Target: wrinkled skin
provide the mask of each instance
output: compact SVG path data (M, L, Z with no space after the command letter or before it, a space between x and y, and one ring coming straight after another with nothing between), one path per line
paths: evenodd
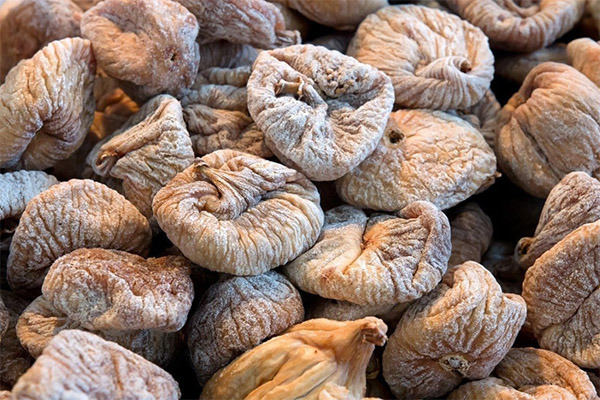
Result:
M367 364L376 345L382 346L386 340L387 327L380 319L368 317L356 321L340 322L323 319L310 320L292 327L284 334L274 338L245 353L213 376L204 387L200 399L276 399L280 400L301 398L308 399L362 399L365 389Z
M488 248L492 240L493 228L491 219L486 215L476 203L468 203L458 207L454 212L454 216L450 218L452 250L447 266L452 267L461 264L467 261L474 261L481 264L482 257Z
M81 35L91 41L100 67L110 76L119 80L124 90L135 100L145 100L164 92L177 97L192 84L198 69L199 55L198 45L195 41L199 27L195 17L186 9L175 2L167 0L106 0L87 11L82 19L81 26Z
M33 360L26 350L22 346L18 339L15 327L19 316L28 305L28 301L19 297L12 292L4 290L0 290L0 302L3 303L8 314L7 328L0 340L0 387L10 389L16 383L19 378L32 364Z
M317 239L323 222L323 212L319 205L319 195L315 186L300 173L282 165L247 154L229 150L220 150L196 160L194 164L179 174L155 196L153 203L154 214L160 226L175 245L193 262L210 270L238 275L257 275L284 264L297 257L313 245Z
M201 45L223 39L233 43L248 44L255 47L265 49L288 46L300 43L301 39L299 32L287 30L283 16L277 7L264 0L176 0L195 15L198 20L200 29L198 36L198 41Z
M583 14L585 6L585 0L541 0L537 1L521 0L447 0L448 6L462 17L481 29L489 37L492 48L503 50L519 52L531 52L545 47L570 30L579 21Z
M495 73L501 77L519 84L522 84L529 72L535 67L545 62L568 63L567 52L567 46L563 43L557 43L527 54L507 54L496 56L495 65Z
M46 169L67 158L77 150L84 140L93 119L94 107L93 84L96 65L89 41L78 38L70 38L52 42L38 52L31 58L20 62L6 77L5 83L0 88L0 141L4 144L0 149L0 168L27 169Z
M527 271L523 285L523 297L527 303L528 312L527 319L541 347L555 352L568 359L581 367L592 368L600 368L600 327L597 323L600 306L600 265L597 261L600 256L600 221L583 225L566 236L550 249L540 256Z
M79 26L82 14L82 10L70 0L24 0L18 5L11 9L0 25L0 40L3 44L0 48L0 82L3 82L9 70L21 60L30 58L40 49L55 40L79 36Z
M121 195L102 184L88 180L71 180L54 186L32 199L28 204L12 239L7 268L9 282L13 290L36 291L41 287L48 268L57 258L79 248L112 248L144 255L149 251L151 237L151 232L147 219L130 203Z
M58 183L57 179L53 176L49 175L42 171L31 171L19 170L21 171L11 172L0 174L0 221L9 218L19 217L25 209L29 201L43 191Z
M300 45L261 53L254 64L252 74L248 81L248 109L257 126L264 132L267 145L283 163L302 172L314 181L328 181L338 179L356 166L372 152L380 139L393 104L392 87L389 80L384 74L369 66L358 62L354 59L318 46Z
M485 94L481 100L473 106L461 111L457 111L457 115L471 124L482 134L489 146L493 149L495 148L495 138L500 116L501 106L494 94L491 90L487 90Z
M525 269L533 265L537 258L556 244L571 232L583 225L600 219L600 182L583 172L572 172L564 177L551 191L545 203L535 232L534 237L524 237L518 243L515 249L515 259Z
M548 62L540 65L531 70L520 89L502 109L496 146L496 152L501 170L518 186L531 195L542 198L546 197L550 191L564 176L573 171L584 171L596 178L600 176L600 89L581 73L567 65Z
M249 45L236 43L232 43L222 40L202 45L199 49L200 58L199 65L199 71L203 71L213 67L228 68L233 68L248 65L252 65L258 54L257 50Z
M388 215L377 215L368 219L362 211L350 206L340 206L327 212L325 224L317 243L309 250L284 268L283 272L302 290L328 298L348 301L360 305L392 305L417 299L433 289L439 282L445 272L450 254L450 229L447 217L429 202L415 202L403 209L396 217Z
M462 119L443 112L424 110L400 110L392 113L389 120L383 137L373 153L355 169L336 182L337 192L344 201L358 207L386 211L398 211L412 202L422 200L431 202L442 210L456 205L477 192L485 189L494 182L496 171L496 159L492 150L478 130Z
M24 311L19 318L16 327L18 339L21 343L33 357L39 357L43 350L54 336L65 329L74 329L85 330L78 321L70 318L55 307L41 295L33 301ZM157 330L95 330L91 332L109 341L115 342L154 363L163 366L169 363L180 344L179 333L167 333Z
M291 283L280 274L273 272L268 272L261 275L250 277L229 277L209 288L191 319L188 342L191 358L199 381L202 385L216 372L227 365L236 357L258 345L266 339L280 333L303 320L304 310L300 295Z
M568 63L578 70L586 76L600 88L600 43L587 38L582 38L573 41L568 44L567 49Z
M481 379L486 378L510 349L526 318L526 307L522 297L511 294L504 294L490 272L477 263L469 261L448 271L437 288L411 305L403 315L383 354L383 366L384 378L396 396L402 398L440 397L459 385L463 379Z
M168 95L161 95L150 100L115 133L97 144L88 156L87 161L99 176L109 176L123 180L123 190L126 197L149 219L152 215L152 200L155 194L177 174L193 163L194 154L189 136L183 118L181 106L176 99Z
M374 66L391 78L395 93L395 103L401 107L443 110L463 109L474 105L483 97L491 82L494 70L493 66L494 58L489 48L487 39L481 31L458 17L440 10L410 5L386 7L367 17L359 27L355 36L349 46L347 53L362 62Z
M140 398L174 400L179 399L180 393L177 382L165 371L134 353L114 343L105 340L94 334L77 330L64 330L56 335L49 343L30 369L21 378L12 391L14 399L40 400L64 398L66 393L73 398L98 399L129 399Z

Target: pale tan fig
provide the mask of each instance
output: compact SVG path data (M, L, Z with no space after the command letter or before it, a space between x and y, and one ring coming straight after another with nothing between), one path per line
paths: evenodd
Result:
M19 341L16 331L16 326L19 316L28 305L28 301L19 297L12 292L4 290L0 290L0 303L3 303L8 315L8 321L4 320L6 315L2 317L3 323L7 323L6 330L0 338L0 388L10 389L16 383L18 379L33 363L33 359L23 347Z
M567 52L567 46L563 43L557 43L545 48L542 48L531 53L523 54L504 54L496 56L495 65L495 73L499 76L503 78L517 83L522 84L529 72L536 66L545 62L568 63Z
M286 278L275 272L271 271L264 274L248 277L228 277L210 287L204 296L189 323L188 345L191 358L199 381L202 385L216 372L227 365L236 357L258 345L266 339L279 334L294 325L301 322L304 317L304 310L300 294Z
M496 142L496 153L501 170L516 184L527 193L540 198L546 197L550 191L564 176L573 171L584 171L595 177L600 176L600 93L600 89L585 76L570 66L558 63L546 62L531 70L520 89L502 109L500 127Z
M355 57L361 62L374 66L390 77L394 87L396 104L402 107L444 110L463 109L474 105L482 98L490 86L494 70L493 66L494 58L488 45L487 37L476 27L452 14L436 9L412 5L386 7L367 17L361 24L348 49L348 55Z
M564 177L551 191L546 200L534 236L521 238L515 249L515 259L525 269L529 267L545 252L550 249L567 235L584 224L594 222L600 219L600 182L583 172L572 172Z
M445 272L450 254L450 229L447 217L432 204L425 202L415 202L404 208L397 217L390 215L379 215L369 218L359 209L349 206L336 207L326 213L326 219L319 238L314 246L291 263L284 267L283 272L302 290L328 298L347 301L361 305L393 305L414 300L431 291L440 281Z
M180 391L177 383L167 372L136 354L114 343L105 340L94 334L78 330L64 330L53 338L32 366L19 380L11 392L14 400L40 400L65 398L66 393L72 398L99 399L154 399L175 400L180 398Z
M310 320L290 328L287 332L268 341L243 354L226 367L217 372L206 384L200 397L202 399L276 399L280 400L301 398L308 399L362 399L365 391L367 365L376 345L381 346L385 343L387 327L380 319L368 317L356 321L342 322L320 319Z
M41 286L48 269L57 258L79 248L93 247L112 248L145 255L149 249L152 234L147 219L130 203L121 195L102 184L88 180L71 180L54 186L32 199L28 204L12 239L7 267L8 277L11 288L26 291L38 290Z
M449 268L463 263L467 261L474 261L480 264L484 253L488 248L492 240L493 228L491 219L483 212L477 203L468 203L458 207L453 213L450 219L451 233L451 254L448 263Z
M52 42L38 52L31 58L20 62L6 77L5 83L0 88L0 140L3 144L0 150L0 168L29 169L45 169L70 156L80 147L92 122L94 110L93 84L96 65L89 41L78 38L69 38Z
M493 92L488 89L481 100L473 106L463 110L456 111L459 116L473 125L482 134L489 146L493 149L495 146L495 138L500 116L501 106Z
M580 38L569 43L567 47L568 63L585 75L600 88L600 42L597 42L588 38Z
M448 271L438 287L411 305L403 315L383 354L383 376L395 395L401 398L439 397L456 388L463 380L483 379L488 376L510 349L526 318L526 305L519 295L503 294L491 273L477 263L469 261Z
M441 209L446 209L454 206L476 193L485 189L494 182L496 175L496 159L493 152L479 131L470 124L460 118L440 111L418 110L401 110L392 113L383 136L374 152L370 155L356 168L336 182L337 192L344 201L358 207L387 211L398 211L415 201L424 200L432 203Z
M57 178L42 171L31 171L19 170L21 171L11 172L0 174L0 221L10 218L18 218L25 210L26 206L31 199L52 186L58 183Z
M584 13L585 5L585 0L541 0L537 1L525 0L514 1L480 0L447 0L448 6L462 17L481 29L490 39L491 46L496 49L523 52L531 52L545 47L570 30L577 23Z
M600 263L596 260L600 259L600 220L582 226L573 231L540 256L527 271L523 285L523 297L527 303L527 320L541 347L555 352L582 367L591 368L600 368L600 326L596 323L599 319L600 301Z
M210 270L238 275L257 275L284 264L299 256L316 242L323 222L323 212L319 205L319 195L315 186L302 174L284 166L249 154L228 150L220 150L203 157L178 175L155 196L153 203L154 214L160 226L175 245L193 262Z

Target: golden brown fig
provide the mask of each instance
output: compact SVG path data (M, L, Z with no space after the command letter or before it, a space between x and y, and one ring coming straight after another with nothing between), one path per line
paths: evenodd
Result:
M520 296L503 293L491 273L477 263L469 261L448 271L437 288L411 305L403 315L383 354L383 375L395 395L402 398L441 397L459 385L463 379L481 379L486 378L510 349L526 317L526 304Z
M581 72L593 82L600 87L600 43L587 38L580 38L569 43L567 47L568 62L575 68Z
M483 255L486 251L491 243L493 231L492 221L481 209L477 203L467 203L454 210L453 216L450 220L452 249L449 261L447 266L452 267L461 264L467 261L473 261L480 263Z
M495 62L495 73L499 76L503 78L517 83L522 84L529 72L536 66L545 62L567 63L567 46L563 43L557 43L550 46L535 51L531 53L523 54L505 54L497 56Z
M310 399L362 399L365 389L367 364L376 345L382 346L385 342L387 327L380 319L368 317L356 321L342 322L320 319L310 320L290 328L287 332L268 341L245 353L213 376L204 387L200 399L277 399L281 400L301 398Z
M8 314L7 328L0 341L0 387L10 389L16 383L18 379L32 364L33 360L26 350L22 346L18 339L15 327L19 316L28 305L28 301L17 296L12 292L4 290L0 290L0 298Z

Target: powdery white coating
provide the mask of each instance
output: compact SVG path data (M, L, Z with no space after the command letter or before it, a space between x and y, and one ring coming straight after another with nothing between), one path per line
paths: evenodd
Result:
M17 336L15 327L19 316L27 306L29 302L6 290L0 290L0 297L8 312L8 324L7 329L1 339L0 348L0 387L11 389L18 379L32 364L33 360L26 350L22 347Z
M542 63L547 62L567 63L567 46L563 43L556 43L546 47L535 51L531 53L523 54L503 54L496 57L495 64L495 73L499 76L517 83L522 84L528 74L533 68Z
M564 177L550 192L543 208L534 236L520 239L515 249L515 259L524 268L528 268L545 252L550 249L571 232L583 225L600 219L600 182L584 172L572 172Z
M362 22L348 48L347 53L362 62L374 66L391 78L395 93L395 103L403 107L442 110L462 109L472 106L480 100L490 86L494 71L494 58L489 48L487 37L477 28L455 16L442 10L412 5L386 7L369 16Z
M542 198L546 197L550 191L564 176L573 171L584 171L595 177L600 177L600 88L572 67L562 64L546 62L531 70L520 89L502 109L496 145L496 153L501 170L516 184L526 192L534 196Z
M40 193L52 186L58 183L58 180L53 176L41 171L31 171L19 170L21 171L9 172L0 175L0 220L10 218L19 217L25 209L28 202Z
M52 42L39 51L31 58L20 62L6 77L5 83L0 88L0 141L3 145L0 149L0 168L29 169L45 169L67 158L77 150L83 141L93 120L94 107L93 84L96 65L89 41L78 38L70 38Z
M496 49L521 52L531 52L545 47L570 30L580 19L584 12L585 0L549 0L527 1L467 0L448 0L447 5L462 17L481 29L489 37L491 46Z
M473 106L461 111L456 111L457 114L476 128L482 134L489 146L493 149L495 146L495 138L500 116L501 106L494 94L491 90L487 90L481 100Z
M142 106L139 111L127 120L121 128L108 137L98 143L88 155L87 162L99 176L111 176L122 180L124 195L148 218L152 217L152 200L157 192L177 174L193 163L194 155L191 141L184 121L180 103L170 95L161 95L155 97Z
M496 175L496 160L494 153L478 130L462 119L440 111L418 110L401 110L391 113L384 135L374 152L370 155L356 168L336 182L337 191L342 200L357 207L388 211L398 211L415 201L428 201L441 209L450 208L492 184Z
M321 235L313 247L285 267L283 271L294 284L304 291L328 298L348 301L360 305L392 305L417 299L432 290L440 281L445 272L450 254L450 228L447 217L429 202L415 202L404 208L396 217L389 215L377 215L368 219L362 211L350 206L340 206L328 211Z
M48 269L57 258L79 248L114 248L144 255L148 252L152 235L147 219L130 203L121 195L104 185L90 180L71 180L54 186L32 199L28 204L12 239L7 265L8 280L13 290L36 290L41 286Z
M600 221L580 226L539 257L527 271L523 285L523 297L527 303L528 311L527 320L541 347L558 353L581 367L594 368L600 367L600 326L598 326L598 310L600 310L600 264L597 260L600 256Z
M105 340L94 334L77 330L64 330L53 338L33 365L19 380L12 391L14 400L58 400L67 397L93 400L110 399L136 399L177 400L180 396L180 391L177 383L167 372L136 354L114 343Z
M279 334L304 319L304 309L300 295L291 283L284 276L272 271L263 274L249 277L228 277L209 288L191 319L189 325L188 345L192 361L200 384L204 384L216 372L227 365L236 357L258 345L266 339Z
M135 99L144 100L165 92L177 96L181 95L183 90L192 84L198 69L199 57L199 48L195 40L198 34L198 21L187 9L174 1L166 0L104 0L86 12L82 18L81 29L82 36L91 41L100 67L110 76L119 80L126 92Z
M124 330L157 329L169 332L181 330L186 320L194 295L193 284L190 278L190 263L184 257L172 256L145 259L139 256L121 251L100 249L78 249L56 260L49 270L42 287L43 296L62 312L80 323L85 329L111 329Z
M567 47L568 63L581 72L593 82L600 87L600 43L588 38L582 38L571 41Z
M79 322L70 318L55 307L47 300L43 296L39 296L23 311L18 320L16 327L17 335L21 343L31 355L37 358L53 337L60 332L67 329L77 329L84 330ZM156 364L163 366L168 365L180 343L179 333L167 333L157 330L95 330L91 332L106 340L114 342Z
M454 216L450 219L451 233L451 254L447 266L452 267L461 264L467 261L474 261L481 264L483 255L487 250L492 240L493 228L491 219L484 213L477 203L467 203L458 207L455 211Z
M266 144L283 163L304 173L308 178L318 181L326 181L338 179L355 167L374 150L383 133L386 122L393 105L393 92L389 78L369 65L363 64L352 58L319 46L299 45L260 53L256 60L247 86L248 94L248 110L260 130L264 132Z
M256 275L285 264L300 255L314 244L318 237L323 221L323 212L319 205L319 194L315 186L302 174L284 166L249 154L228 150L219 150L197 160L194 164L179 174L155 196L153 203L154 214L160 226L175 245L193 262L210 270L238 275Z
M438 287L411 305L404 314L383 353L383 376L396 396L403 398L440 397L459 385L463 379L482 379L488 376L510 349L526 319L526 305L519 295L503 294L491 273L477 263L469 261L448 271Z
M339 398L331 397L333 393L344 393L343 399L358 400L363 398L366 382L366 368L375 346L385 344L387 327L380 319L368 317L356 321L342 322L320 319L313 319L294 326L285 333L270 340L245 353L213 376L204 387L200 399L210 400L214 399L281 400L302 398L309 400Z

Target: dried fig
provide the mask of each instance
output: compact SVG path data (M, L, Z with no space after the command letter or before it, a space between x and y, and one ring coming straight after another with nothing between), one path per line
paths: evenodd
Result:
M323 212L319 205L319 194L314 185L300 173L276 163L247 154L230 150L219 150L201 158L174 178L170 183L158 192L153 201L153 209L156 219L171 241L193 262L207 269L239 275L257 275L284 264L297 257L313 245L317 239L323 222Z
M14 399L24 399L35 400L64 398L67 394L72 398L101 399L180 399L179 385L167 372L136 354L114 343L105 340L94 334L78 330L64 330L53 338L31 368L19 379L12 392Z
M283 272L302 290L328 298L348 301L360 305L392 305L417 299L430 291L438 284L446 270L450 249L450 228L446 216L429 202L415 202L404 208L396 217L389 215L377 215L368 219L362 211L350 206L340 206L328 211L320 237L312 248L283 268Z
M146 100L164 92L177 96L181 95L183 90L192 84L198 69L199 55L198 45L195 41L198 31L198 23L195 18L187 9L173 1L167 0L104 0L86 12L82 18L81 29L82 36L91 41L100 67L110 76L119 80L126 92L136 100Z
M374 152L356 168L336 182L337 192L344 201L358 207L387 211L398 211L415 201L426 200L443 209L452 207L479 191L483 190L494 182L496 175L496 159L493 152L477 129L460 118L443 112L424 110L402 110L391 113L384 135Z
M200 399L295 399L299 397L331 399L362 399L365 389L367 364L376 345L385 344L387 327L380 319L369 317L355 321L343 322L320 319L311 320L294 326L285 333L270 340L245 353L213 376L204 387Z
M581 367L596 368L600 367L600 327L597 323L600 306L600 264L596 261L600 256L600 220L582 226L570 233L538 258L533 265L527 270L523 284L523 297L527 303L528 312L527 319L541 347L558 353Z
M503 293L491 273L477 263L469 261L448 271L438 287L411 305L404 313L383 354L383 376L395 395L402 398L433 397L442 396L459 385L463 379L482 379L488 376L509 350L525 320L526 314L525 301L518 295Z
M587 38L580 38L569 43L567 47L568 63L585 75L600 88L600 43Z
M483 255L486 251L491 243L493 231L492 221L481 209L477 203L468 203L458 207L453 213L453 215L450 219L451 233L451 254L448 262L448 266L452 267L463 263L467 261L473 261L480 263Z
M9 218L18 218L24 211L28 202L40 193L58 183L57 179L53 176L49 175L42 171L31 171L19 170L21 171L11 172L0 174L0 221Z
M191 358L199 381L202 385L218 370L226 366L236 357L258 345L266 339L279 334L293 325L301 322L304 317L304 309L300 295L291 283L280 274L271 271L261 275L249 277L228 277L209 288L191 319L188 342Z
M12 399L12 395L11 392L3 390L0 390L0 400L10 400Z
M563 43L557 43L552 45L527 54L506 54L497 56L495 62L495 73L499 76L503 78L517 83L522 84L529 72L536 66L545 62L567 63L567 46Z
M501 170L517 185L526 192L534 196L542 198L546 197L550 191L564 176L573 171L585 171L595 177L600 175L600 93L600 89L581 73L568 65L548 62L540 65L531 70L520 89L502 109L496 145L496 153Z
M482 134L489 146L493 149L495 146L495 138L500 116L501 106L493 92L489 89L480 101L473 106L461 111L457 111L457 115L471 124Z
M0 168L31 169L45 169L68 157L77 150L83 141L92 122L94 113L93 84L95 69L95 62L89 41L77 38L69 38L52 42L38 52L31 58L20 62L6 77L5 83L0 88L0 140L4 144L0 150Z
M389 78L377 70L354 59L318 46L300 45L261 53L254 64L253 71L248 81L248 109L257 126L264 132L267 145L283 163L302 172L311 179L319 181L334 180L346 174L368 156L375 148L383 133L385 123L393 106L393 93Z
M545 47L570 30L580 19L584 12L585 0L516 0L503 1L491 0L448 0L447 5L462 17L481 29L489 37L491 46L496 49L523 52L531 52Z
M10 389L16 383L18 379L32 364L33 360L26 350L22 347L17 336L15 327L19 316L27 306L28 302L11 292L4 290L0 290L0 303L3 303L8 314L7 328L1 338L0 345L0 387Z
M479 29L451 14L437 9L411 5L386 7L369 16L362 22L348 48L348 55L356 57L359 61L373 66L385 73L391 78L395 93L395 103L403 107L443 110L463 109L472 106L482 98L490 86L494 70L493 66L494 58L489 48L487 38Z
M71 180L54 186L32 199L28 204L12 239L8 261L8 279L12 289L27 290L36 290L41 286L48 269L57 258L79 248L91 247L114 248L144 255L149 251L151 232L147 219L140 214L137 209L122 196L102 184L88 180Z
M257 50L251 46L245 44L233 43L222 40L215 42L204 44L199 48L200 59L199 64L199 71L204 71L210 68L216 67L225 68L234 68L242 66L251 65L255 60L258 54Z

